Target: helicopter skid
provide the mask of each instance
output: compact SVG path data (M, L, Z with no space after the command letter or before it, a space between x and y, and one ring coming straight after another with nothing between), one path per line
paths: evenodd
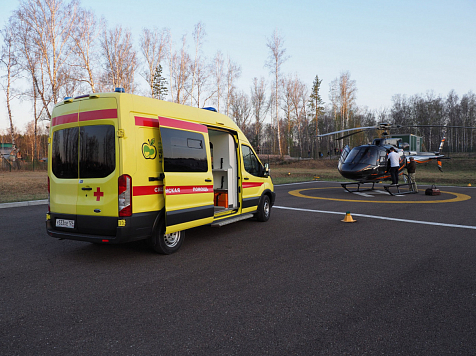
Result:
M376 190L375 185L376 182L354 182L350 183L341 183L341 186L347 191L351 193L363 192L368 191ZM393 196L397 195L408 194L416 194L417 192L412 189L412 183L405 183L403 184L397 184L395 185L391 184L387 185L383 185L383 187L387 193ZM371 183L373 187L366 187L365 189L361 189L361 186L365 184L369 184ZM409 190L407 191L400 191L400 187L405 187L408 186ZM357 189L352 190L347 187L349 186L356 185ZM390 189L396 188L397 191L394 194Z
M347 191L351 193L358 192L370 191L375 190L375 182L353 182L351 183L341 183L341 186ZM361 189L361 185L365 184L367 183L371 183L372 185L372 187L371 188ZM357 189L355 190L351 190L346 186L350 186L348 185L357 185Z
M391 195L393 196L397 194L399 195L406 194L415 194L419 192L415 191L414 191L411 183L405 183L403 184L397 184L385 185L383 186L386 191ZM410 190L401 192L399 188L403 186L408 186L409 189ZM396 188L397 190L397 192L395 194L390 191L390 188Z

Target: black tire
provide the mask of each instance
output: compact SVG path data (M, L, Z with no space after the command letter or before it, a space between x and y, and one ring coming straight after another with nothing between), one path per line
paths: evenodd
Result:
M257 220L261 222L265 222L269 220L271 212L271 206L270 199L268 195L263 195L258 206L257 216Z
M167 255L177 252L180 248L183 242L185 236L185 232L181 231L170 234L164 234L165 229L164 224L161 223L156 229L153 234L153 235L149 240L149 244L152 249L158 253L162 254Z

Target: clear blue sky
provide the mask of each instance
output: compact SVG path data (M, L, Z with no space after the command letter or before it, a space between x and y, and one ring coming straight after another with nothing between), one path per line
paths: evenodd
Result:
M249 92L252 78L262 76L271 81L268 70L263 66L269 54L265 40L270 37L275 29L284 37L284 45L290 57L282 68L282 74L295 74L310 87L316 74L322 79L321 94L325 102L328 102L329 83L344 71L349 71L357 86L357 104L372 109L390 108L394 94L414 95L432 91L437 95L446 96L453 88L460 96L476 88L476 0L425 0L317 1L290 1L246 0L230 2L212 0L190 1L180 0L168 1L82 0L80 4L106 19L110 28L118 24L129 28L137 42L142 28L170 28L173 40L178 44L183 34L187 34L191 53L194 49L191 36L196 23L203 22L207 34L203 49L204 55L210 58L219 50L242 67L242 76L239 82L240 89ZM12 11L18 7L19 1L0 0L0 22L2 26ZM0 101L0 129L6 128L8 124L3 97ZM17 124L21 129L29 119L20 120L20 109L18 105L15 115Z

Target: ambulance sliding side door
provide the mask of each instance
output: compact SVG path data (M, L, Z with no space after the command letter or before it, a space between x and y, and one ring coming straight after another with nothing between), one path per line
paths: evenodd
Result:
M163 169L165 177L163 181L164 186L165 210L166 214L165 219L166 229L165 233L171 233L202 225L211 223L214 217L213 188L213 176L211 167L208 128L203 125L175 119L159 117L159 123L163 154Z

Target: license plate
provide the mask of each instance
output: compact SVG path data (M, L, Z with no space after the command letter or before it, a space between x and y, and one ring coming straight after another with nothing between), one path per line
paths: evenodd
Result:
M56 219L56 227L70 228L74 228L74 220L60 219Z

